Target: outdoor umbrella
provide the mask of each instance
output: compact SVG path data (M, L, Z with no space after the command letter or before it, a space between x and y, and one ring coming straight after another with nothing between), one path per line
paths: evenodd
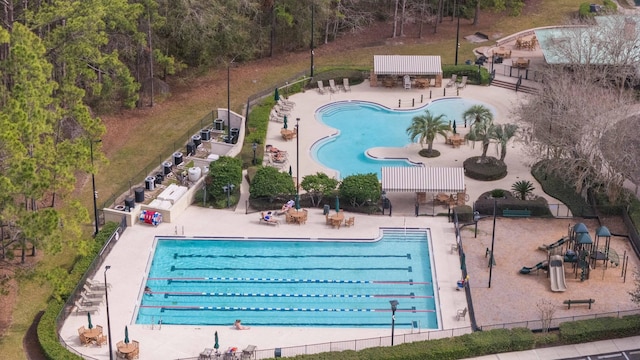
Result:
M128 326L125 326L125 332L124 343L127 344L130 342L128 332Z
M453 134L457 134L456 127L456 123L454 120L453 124L453 128L452 126L453 132Z
M286 129L288 128L288 122L287 117L288 116L284 115L283 122L283 128Z
M460 259L461 265L461 270L464 271L466 270L466 256L464 252L463 252Z
M339 198L340 197L336 196L335 205L335 209L337 213L338 213L340 209L340 205Z
M214 349L218 350L219 348L219 342L218 333L216 330L215 335L215 340Z
M292 167L290 164L289 169L289 175L292 176Z
M295 198L295 206L296 210L300 210L299 195L297 194Z
M277 87L275 88L274 101L276 101L276 102L280 100L279 91Z
M93 328L93 326L91 318L91 315L88 311L87 315L88 321L88 328L91 329Z

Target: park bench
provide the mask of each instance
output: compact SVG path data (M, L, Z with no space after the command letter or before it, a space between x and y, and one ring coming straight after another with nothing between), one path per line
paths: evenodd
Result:
M595 299L584 299L582 300L565 300L563 303L568 305L568 309L570 309L571 305L574 304L588 304L589 309L591 309L591 306L594 302L595 304Z
M531 211L529 210L516 210L504 209L501 214L505 217L527 217L531 216Z

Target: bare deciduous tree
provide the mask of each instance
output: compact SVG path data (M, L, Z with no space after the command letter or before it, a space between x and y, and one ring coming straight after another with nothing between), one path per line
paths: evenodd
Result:
M539 301L536 305L539 311L541 319L542 325L542 332L548 332L556 310L555 306L548 300L543 299Z

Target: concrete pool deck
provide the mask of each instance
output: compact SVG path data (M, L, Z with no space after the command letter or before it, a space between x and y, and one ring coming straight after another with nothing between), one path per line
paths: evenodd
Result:
M145 278L152 255L154 236L221 237L342 238L377 238L381 227L429 228L431 233L440 308L441 327L456 335L470 331L469 317L457 321L456 312L467 306L464 292L455 291L455 282L460 279L460 263L457 255L450 252L451 244L455 242L455 230L445 217L414 217L414 194L388 194L393 203L393 216L370 216L355 214L355 227L333 229L326 226L322 209L310 209L309 219L305 225L294 225L283 223L279 226L266 226L258 222L259 213L246 214L245 201L248 196L248 184L242 184L242 197L236 209L219 210L190 207L171 223L163 223L156 227L140 224L130 227L117 242L95 276L96 280L103 281L105 264L112 267L106 274L112 287L109 291L109 313L114 352L116 343L124 338L124 327L128 326L130 338L140 342L140 359L167 359L196 358L203 349L212 347L215 330L219 333L221 350L236 346L240 350L251 344L257 346L259 357L273 356L273 349L300 346L303 352L305 345L333 342L332 347L314 347L322 351L352 348L353 339L372 339L368 346L389 345L390 329L274 328L253 327L248 331L239 331L232 329L234 319L229 319L229 326L179 326L135 325L136 310L143 292ZM376 102L391 108L397 107L399 98L404 103L414 98L442 97L444 88L421 89L373 88L366 81L347 92L321 95L312 90L290 97L297 103L291 114L290 126L295 125L295 118L300 117L300 177L318 172L333 173L313 161L308 150L315 141L331 134L331 130L314 119L315 109L330 102L355 99ZM470 199L475 199L482 193L498 187L509 189L516 179L533 180L529 174L527 158L519 142L510 144L506 160L509 167L509 175L500 181L485 183L465 179ZM496 108L496 123L510 122L510 112L526 95L500 88L468 85L459 95L485 102ZM474 148L472 143L456 148L444 144L444 139L438 137L433 146L442 153L440 157L426 161L417 155L419 144L400 149L389 149L389 156L397 157L402 154L414 161L424 162L431 166L459 166L466 157L480 155L480 146ZM77 329L87 323L87 315L70 315L59 333L66 344L88 357L96 359L109 359L108 346L80 346ZM267 135L267 143L289 152L295 178L296 164L295 159L296 141L284 141L280 135L281 124L272 122ZM92 316L93 324L102 325L107 331L107 317L105 305L101 304L99 313ZM401 335L413 333L411 330L396 329L396 345ZM539 185L535 194L544 196ZM490 149L489 155L495 156L495 150ZM459 128L459 132L464 134L467 129ZM447 93L456 91L447 87Z

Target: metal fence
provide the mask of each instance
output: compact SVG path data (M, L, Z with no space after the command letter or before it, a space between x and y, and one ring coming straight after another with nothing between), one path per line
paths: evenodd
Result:
M88 268L65 303L59 314L56 316L56 331L58 335L58 339L61 345L71 352L86 359L95 359L93 358L79 353L67 343L65 339L60 335L60 331L64 323L73 312L76 301L80 299L81 293L86 282L86 280L94 276L103 263L103 261L109 253L123 233L127 229L126 218L123 216L119 225L110 236L98 254Z

